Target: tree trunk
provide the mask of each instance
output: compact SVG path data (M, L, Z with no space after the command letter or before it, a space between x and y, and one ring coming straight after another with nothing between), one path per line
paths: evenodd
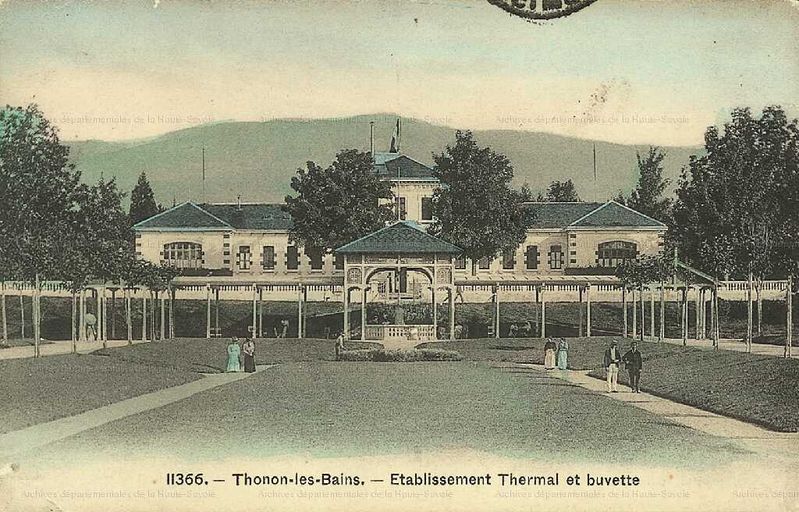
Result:
M792 330L793 326L792 303L792 297L793 293L792 289L793 285L793 276L789 275L787 280L786 299L786 343L784 353L784 357L791 357L792 345Z
M168 309L169 332L169 338L174 340L175 336L174 319L175 319L174 310L174 302L176 293L176 289L174 287L170 287L169 310ZM252 336L255 337L255 332Z
M665 337L665 282L662 281L660 284L660 304L659 341L663 341Z
M77 314L77 293L73 289L72 294L71 321L71 333L72 349L72 353L77 353L77 332L76 328Z
M35 300L35 312L34 319L35 317L34 336L35 337L34 344L34 349L35 357L40 357L41 320L40 285L39 275L36 273L34 294Z
M115 323L116 317L116 290L115 288L111 290L111 340L116 339L116 321Z
M24 302L24 298L20 290L19 300L20 304L20 335L21 339L25 339L25 323Z
M762 279L758 279L755 290L756 291L757 313L757 335L760 336L762 335L762 296L761 294L763 282Z
M8 342L8 329L7 325L6 304L5 281L0 282L0 316L2 316L2 330L3 340L4 344Z
M127 286L124 290L125 300L125 308L126 320L127 336L128 344L132 345L132 331L131 304L132 300L130 290Z
M746 343L747 353L751 353L752 346L753 326L753 303L752 305L753 277L752 272L750 272L748 276L747 291L747 324Z

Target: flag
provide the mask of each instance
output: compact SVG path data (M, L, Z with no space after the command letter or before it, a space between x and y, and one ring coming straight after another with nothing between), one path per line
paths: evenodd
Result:
M398 118L396 122L395 130L393 132L390 144L390 148L389 153L399 153L400 147L400 119Z

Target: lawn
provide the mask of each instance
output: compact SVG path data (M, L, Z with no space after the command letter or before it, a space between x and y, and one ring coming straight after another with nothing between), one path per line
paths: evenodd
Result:
M543 364L545 339L535 338L484 338L471 340L461 340L421 344L419 347L437 348L458 351L466 358L472 360ZM631 340L619 337L594 337L590 338L568 338L569 348L569 365L570 369L587 370L602 367L604 351L613 339L617 340L621 349L626 350ZM646 343L641 344L641 350L650 358L666 357L683 350L683 347L667 343Z
M799 432L799 360L748 354L722 350L716 351L680 347L679 351L665 357L644 357L644 367L641 380L641 389L647 392L709 411L759 424L774 431ZM590 375L600 378L604 377L603 371L594 369ZM626 371L620 373L620 382L628 382Z
M180 338L96 351L96 355L105 355L117 361L127 361L168 368L207 373L216 373L225 371L227 356L226 349L229 339L192 339ZM271 364L304 361L335 361L335 341L319 339L285 339L267 338L254 340L256 351L256 364ZM379 344L374 343L348 342L344 347L350 350L380 348Z
M644 360L644 368L641 385L642 390L685 404L757 424L773 430L794 432L799 430L799 360L749 354L723 350L715 351L666 343L646 342L639 344ZM459 351L469 360L513 362L543 364L543 339L479 339L421 345ZM569 338L569 364L571 369L590 370L593 377L604 378L603 353L612 338ZM630 339L616 338L622 351L628 350ZM626 371L621 371L620 382L627 382Z
M94 355L71 354L38 358L0 360L0 371L4 384L0 389L0 433L21 429L36 424L76 414L136 396L202 378L199 374Z
M409 454L452 449L469 449L511 457L554 461L593 461L605 463L638 463L682 467L727 461L740 453L730 442L672 424L653 414L577 387L539 371L499 367L484 362L428 363L297 362L266 369L249 378L201 393L176 403L96 428L51 446L49 457L154 455L197 462L223 457L243 458L298 454L321 457Z

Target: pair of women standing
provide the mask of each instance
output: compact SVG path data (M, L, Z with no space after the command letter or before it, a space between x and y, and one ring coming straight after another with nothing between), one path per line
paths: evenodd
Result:
M545 353L544 362L545 369L553 369L557 366L560 370L566 370L568 367L568 344L565 339L560 338L556 346L554 339L548 338L544 348Z
M227 347L227 372L237 372L241 371L240 359L243 353L243 361L244 371L250 373L255 372L255 363L254 359L255 347L253 340L248 337L240 347L238 338L233 337Z

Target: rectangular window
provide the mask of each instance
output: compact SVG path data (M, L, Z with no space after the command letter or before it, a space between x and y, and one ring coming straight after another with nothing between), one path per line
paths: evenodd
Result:
M263 246L262 259L262 266L263 270L270 271L275 270L275 250L274 246Z
M563 261L563 254L562 250L561 245L553 245L550 247L549 258L549 263L550 269L561 269Z
M432 221L433 219L432 201L432 197L423 197L421 200L421 221Z
M503 251L502 268L505 270L513 270L515 267L515 251Z
M525 256L525 266L527 270L537 270L538 266L538 250L537 246L532 245L526 247Z
M454 262L455 269L460 269L458 270L466 269L466 257L462 255L459 255L455 260L455 264Z
M334 268L337 270L343 270L344 268L344 256L341 254L335 254L334 257Z
M250 270L251 266L251 254L249 246L239 246L236 256L237 267L241 270Z
M322 251L317 249L310 250L310 249L305 251L310 261L310 266L311 270L322 270L323 266L323 259L324 255Z
M478 268L482 270L485 270L490 268L491 259L487 257L483 257L478 260Z
M396 206L397 210L396 212L398 220L406 220L407 215L407 211L406 198L404 197L398 196Z
M299 266L299 255L297 246L287 246L286 253L286 266L287 270L298 270Z

